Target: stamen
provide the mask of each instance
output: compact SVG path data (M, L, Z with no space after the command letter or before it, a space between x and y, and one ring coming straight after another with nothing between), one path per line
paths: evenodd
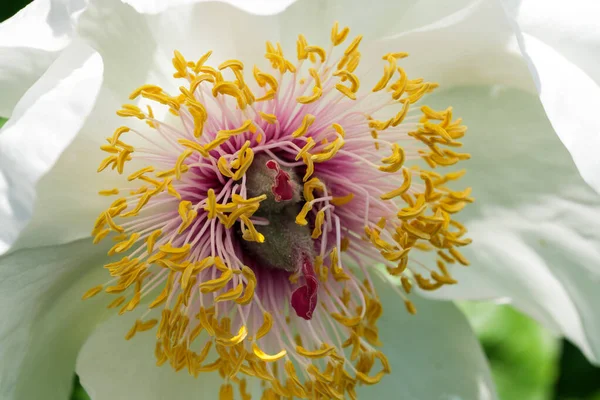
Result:
M123 177L123 186L99 191L100 196L120 195L97 217L92 230L93 241L114 240L108 254L114 259L104 266L112 279L83 293L85 299L104 293L117 295L107 306L123 313L136 312L135 324L124 335L128 340L155 328L157 366L168 362L175 371L186 369L192 375L215 370L224 378L219 397L232 400L236 383L243 399L247 399L245 375L263 380L263 398L356 398L356 384L375 385L391 372L386 356L380 352L377 321L384 312L370 277L387 273L370 265L384 264L388 274L399 277L400 285L393 287L410 315L417 312L409 298L415 286L426 291L457 283L452 270L470 264L458 248L471 244L465 227L454 218L473 201L470 189L454 188L464 171L441 174L432 170L461 163L471 157L458 149L466 130L451 108L437 111L421 103L438 85L420 78L411 80L400 64L407 54L393 50L376 61L383 64L383 72L374 87L361 86L363 62L360 34L348 43L349 29L334 23L328 50L300 35L296 43L296 62L287 58L280 44L267 42L265 56L274 70L261 72L255 65L247 75L242 60L229 59L214 68L209 65L211 50L193 62L176 50L173 57L174 77L183 83L175 94L151 83L136 88L117 114L131 120L131 126L119 126L100 149L107 153L97 172L115 171ZM167 110L179 122L172 125L156 116ZM126 142L130 134L144 141L138 147ZM134 159L145 164L132 170L128 162ZM431 168L423 168L416 161L422 159Z

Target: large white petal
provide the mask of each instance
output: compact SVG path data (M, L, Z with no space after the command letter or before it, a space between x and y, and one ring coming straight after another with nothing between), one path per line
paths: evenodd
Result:
M70 43L73 31L73 27L79 14L86 4L87 0L67 0L63 1L43 0L36 0L23 9L14 16L0 24L0 90L2 94L0 98L0 116L11 117L13 108L19 99L26 91L45 71L58 56L60 51Z
M0 134L0 218L3 228L0 232L0 253L4 252L12 245L31 218L36 197L36 185L49 171L65 149L73 140L83 125L94 104L101 85L103 68L100 56L83 43L73 43L61 55L38 82L24 95L14 111L13 118L4 125ZM50 200L42 205L44 213L52 215L54 203ZM55 187L50 198L58 202L61 196L60 187ZM70 157L83 159L87 157L85 153L70 154ZM47 239L53 243L61 239L49 232L51 236ZM23 241L25 246L34 246L40 243Z
M431 293L448 298L506 299L550 328L568 337L592 360L600 361L600 314L597 309L600 297L600 198L581 178L568 152L554 133L536 96L516 90L497 88L464 88L441 92L433 97L431 103L438 107L454 105L456 115L462 115L469 128L464 140L466 150L473 158L465 164L468 172L462 183L472 186L476 201L457 216L469 229L474 243L463 250L473 263L470 268L452 267L460 284Z
M121 316L115 315L99 326L84 344L77 359L76 370L83 386L93 400L129 399L134 400L184 400L192 398L200 400L216 399L223 380L216 372L202 373L196 379L185 370L176 372L167 364L157 368L154 353L156 341L155 331L141 332L127 342L124 337L138 316L133 313Z
M430 81L434 81L446 88L457 85L472 84L502 84L531 91L535 89L525 61L520 53L512 26L504 14L499 2L482 0L454 3L455 7L448 10L449 5L439 8L440 18L408 31L401 30L406 26L414 26L409 22L418 18L418 11L425 9L436 9L438 1L426 0L419 3L415 9L402 20L410 24L398 24L393 35L385 37L377 42L377 47L394 48L398 51L406 51L411 55L399 63L411 76L422 77Z
M600 3L592 0L577 0L566 3L560 2L549 3L542 0L527 0L518 2L505 2L506 12L514 18L516 28L520 29L519 44L528 61L531 72L535 79L540 98L554 129L571 154L582 176L600 194L600 160L592 150L600 146L600 124L594 114L600 105L600 33L598 29L598 18L600 14Z
M452 303L415 299L419 311L415 317L405 311L401 298L393 290L389 282L384 284L377 280L377 289L384 306L384 313L380 321L380 337L384 344L384 350L391 364L392 373L375 386L358 388L358 396L376 396L380 398L429 399L445 398L471 400L495 399L495 390L492 383L488 365L479 343L464 316ZM105 400L116 399L183 400L188 398L207 399L216 398L222 379L216 373L202 374L196 379L184 371L176 373L167 365L156 368L154 354L156 338L153 332L140 333L128 342L123 338L135 321L136 315L113 317L99 327L84 345L77 361L77 370L83 385L94 400ZM258 389L257 381L250 380L250 387Z
M478 340L465 317L451 302L440 302L423 299L416 296L412 299L417 308L417 314L413 316L406 312L401 298L392 290L390 282L383 284L378 279L374 281L385 311L379 321L379 335L383 345L383 351L390 361L392 372L377 385L359 388L358 392L359 398L372 396L383 399L399 398L404 399L429 399L488 400L496 398L495 390L487 361Z
M93 246L88 240L55 247L25 249L0 257L0 321L0 393L0 398L7 400L24 400L33 399L66 400L70 393L78 350L97 322L106 315L106 299L97 298L81 301L81 295L91 287L103 282L106 278L103 268L106 246Z

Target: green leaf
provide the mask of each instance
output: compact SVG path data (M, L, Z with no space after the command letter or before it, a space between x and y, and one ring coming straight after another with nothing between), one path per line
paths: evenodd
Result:
M77 375L76 374L74 378L74 382L73 391L70 400L91 400L90 398L84 389L81 385L79 379Z
M527 400L545 400L553 398L553 391L558 371L558 361L560 354L560 340L543 328L536 322L505 305L500 306L488 303L468 303L461 306L478 335L489 359L500 399L508 400L512 399Z

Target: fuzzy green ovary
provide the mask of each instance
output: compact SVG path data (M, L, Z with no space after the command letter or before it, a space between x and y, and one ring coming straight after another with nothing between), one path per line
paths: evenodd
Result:
M277 172L268 168L266 164L272 158L265 154L258 154L246 174L247 197L256 197L264 194L268 197L260 203L260 208L254 213L255 217L263 218L269 221L269 225L256 226L257 230L265 236L264 243L242 241L244 249L251 257L255 257L255 262L257 266L291 272L297 271L300 267L302 255L308 255L312 260L314 256L314 246L309 225L302 226L295 223L296 216L300 211L304 202L302 191L302 184L298 173L293 168L278 166L289 175L293 194L290 200L277 201L272 188L275 182Z

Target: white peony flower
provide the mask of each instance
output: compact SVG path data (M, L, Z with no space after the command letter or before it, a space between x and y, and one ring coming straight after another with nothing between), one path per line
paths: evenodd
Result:
M297 0L233 0L218 2L195 0L37 0L0 26L0 115L10 118L0 132L0 296L2 300L0 334L0 397L8 399L67 399L75 371L93 399L277 398L284 396L333 398L494 399L496 395L483 353L466 320L450 302L427 300L419 295L448 299L506 300L577 344L593 362L600 358L600 316L597 312L599 197L585 182L598 190L597 159L591 153L598 124L591 111L599 101L593 20L599 14L593 2L569 2L573 15L536 1L380 2Z

